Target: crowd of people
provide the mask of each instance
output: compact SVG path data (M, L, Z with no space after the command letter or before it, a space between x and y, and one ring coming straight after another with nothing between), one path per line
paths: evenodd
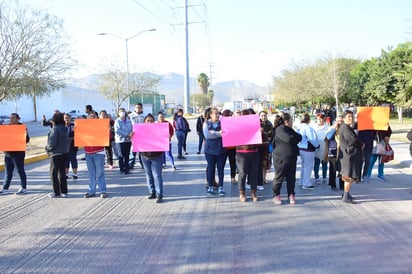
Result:
M198 136L197 154L201 154L203 147L206 163L206 195L225 196L224 181L224 168L229 158L231 184L238 185L240 202L246 202L248 189L252 201L256 203L259 199L257 193L268 183L267 174L273 164L275 172L273 183L273 202L278 205L282 204L281 191L282 183L286 180L287 198L290 204L296 204L295 192L297 161L300 156L300 178L297 184L304 189L311 190L316 188L316 184L328 184L333 191L342 191L342 202L352 204L356 202L350 193L352 184L362 182L369 183L373 167L378 160L378 180L385 181L383 156L372 149L374 141L388 143L392 132L389 124L387 130L357 130L354 113L348 109L338 116L328 107L322 110L317 107L313 113L316 119L315 126L311 122L311 116L307 113L303 114L299 125L294 129L294 116L286 112L276 113L273 122L269 121L267 111L257 113L252 109L246 109L233 112L229 110L220 111L216 108L208 108L196 121L196 132ZM187 154L186 140L191 129L182 109L177 109L172 122L166 121L164 113L159 112L156 118L151 114L144 113L142 103L137 103L133 112L129 113L123 108L119 109L115 120L103 109L99 114L88 104L85 109L87 119L109 119L110 130L108 146L85 146L84 150L89 180L88 192L84 194L85 198L95 197L98 189L102 199L108 196L104 172L105 166L110 169L114 169L114 160L117 159L120 174L127 176L138 160L145 173L149 194L148 198L160 203L163 198L163 185L162 170L167 167L166 157L171 164L172 168L177 169L172 151L172 137L176 134L177 144L177 159L184 160ZM49 196L53 198L68 197L68 178L78 179L77 148L74 143L75 128L70 115L56 110L50 120L43 116L43 125L50 127L45 148L50 157L50 178L52 190ZM259 114L262 142L257 144L246 144L230 147L223 147L221 117L252 115ZM169 151L132 152L133 125L140 123L169 123ZM7 195L15 166L20 177L21 187L17 193L24 195L27 191L27 180L24 168L25 151L5 152L5 177L0 193ZM21 124L19 115L13 112L10 124ZM408 138L412 140L412 130L408 134ZM26 142L30 139L27 132ZM217 172L218 181L214 178Z

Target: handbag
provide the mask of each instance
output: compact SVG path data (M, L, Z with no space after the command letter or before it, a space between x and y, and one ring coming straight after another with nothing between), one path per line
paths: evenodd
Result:
M389 144L386 144L385 148L385 152L381 157L381 161L379 162L383 163L386 163L392 161L394 158L394 152L392 148Z
M375 146L373 148L372 152L373 154L384 155L386 152L386 145L384 141L385 140L379 140L379 137L377 133L376 134L376 139Z

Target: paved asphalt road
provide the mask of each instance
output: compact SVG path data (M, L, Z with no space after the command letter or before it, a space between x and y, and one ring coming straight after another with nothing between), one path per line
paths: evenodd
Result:
M374 178L370 184L355 184L352 193L358 203L354 205L345 205L339 200L340 193L332 192L327 185L318 185L315 191L296 188L297 204L276 206L272 202L271 183L265 186L265 190L259 191L260 201L255 204L249 200L245 203L239 202L237 186L231 185L227 165L225 173L226 197L209 197L205 195L205 161L203 155L196 155L196 136L192 131L188 141L189 154L186 160L175 161L179 169L175 171L169 168L164 170L165 198L163 203L157 204L145 198L148 194L143 169L133 169L131 175L121 176L117 169L105 171L110 196L105 199L96 198L84 199L83 195L87 189L87 172L84 160L80 162L78 180L69 180L69 198L51 199L46 196L51 189L48 174L49 164L47 160L27 165L29 194L23 196L13 195L0 196L0 273L412 273L412 227L411 162L405 143L393 143L397 160L386 165L385 170L386 182L379 182ZM16 174L10 189L17 190L19 181ZM282 189L283 198L286 190L284 185ZM273 173L269 173L267 178L273 178ZM377 178L375 169L372 177Z

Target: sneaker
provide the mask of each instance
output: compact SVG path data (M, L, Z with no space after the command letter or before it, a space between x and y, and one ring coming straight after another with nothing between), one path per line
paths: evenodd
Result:
M207 195L209 195L210 196L215 194L213 188L209 187L207 191Z
M257 190L261 191L265 189L264 188L263 185L258 185L257 188Z
M295 196L292 194L289 196L289 203L292 204L296 204Z
M95 197L95 194L86 193L85 195L84 193L84 198L88 198Z
M47 196L50 198L60 198L61 196L62 195L58 195L54 193L49 193Z
M2 195L6 195L10 193L11 192L7 189L0 189L0 194Z
M147 198L148 199L155 199L156 198L156 194L154 193L150 194Z
M78 179L78 175L77 174L73 174L72 178L74 179Z
M323 179L322 180L322 184L325 184L329 181L325 178Z
M317 189L313 186L302 186L302 189L307 189L312 190Z
M273 203L277 205L281 205L282 203L282 201L280 195L278 195L273 198Z
M370 181L370 177L369 176L365 176L362 178L363 182L368 184Z
M384 176L378 176L377 178L379 181L386 182L386 180Z
M162 165L163 169L167 169L167 165L165 164Z
M219 187L218 195L221 196L225 196L225 192L223 188L224 187Z
M108 194L104 192L105 193L101 193L100 196L100 198L107 198L108 196Z
M315 181L316 184L320 185L321 183L321 179L320 178L316 178Z
M174 165L172 166L174 170L176 170L176 166Z
M61 196L63 198L67 198L68 196L68 194L66 193L62 193Z

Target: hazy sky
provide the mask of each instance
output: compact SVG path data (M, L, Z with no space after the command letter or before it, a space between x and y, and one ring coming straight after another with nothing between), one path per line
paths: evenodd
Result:
M367 58L380 55L380 50L412 39L412 1L408 0L259 0L191 0L189 11L189 33L190 75L195 78L199 73L212 71L212 82L232 80L247 80L260 85L265 85L293 60L299 60L319 56L326 52L358 58ZM155 73L185 72L184 38L184 0L29 0L30 5L43 8L63 19L67 30L73 41L73 50L80 66L74 76L82 76L92 73L102 73L107 62L113 62L125 67L125 40L145 29L157 28L155 32L144 32L129 41L129 71L151 71ZM102 32L110 33L116 36L97 36Z

